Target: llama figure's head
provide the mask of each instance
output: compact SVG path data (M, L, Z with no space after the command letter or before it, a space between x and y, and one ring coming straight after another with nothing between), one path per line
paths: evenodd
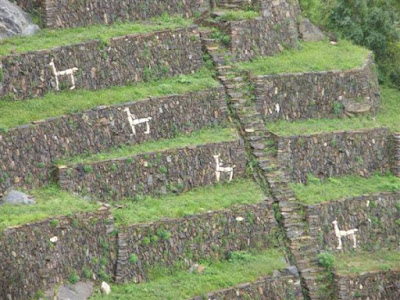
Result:
M50 67L55 67L54 61L54 57L52 60L51 58L51 62L49 64Z
M332 224L337 225L338 221L336 220L335 219L332 223Z

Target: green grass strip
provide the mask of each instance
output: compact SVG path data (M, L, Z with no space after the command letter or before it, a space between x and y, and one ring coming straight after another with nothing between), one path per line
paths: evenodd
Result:
M51 217L63 216L79 212L83 212L96 210L99 206L95 203L84 200L81 197L75 196L65 191L60 190L57 186L49 186L44 188L33 190L27 193L35 198L37 204L31 205L0 205L0 231L4 230L5 228L42 220Z
M238 64L239 68L250 72L255 75L268 75L288 73L309 72L317 72L335 70L346 70L360 67L364 64L369 52L367 49L354 45L348 41L342 40L336 45L331 45L328 41L301 43L298 49L285 50L280 54L275 56L269 57L256 58L250 62L245 62Z
M217 11L224 14L214 18L218 21L233 21L248 20L256 18L260 16L260 12L251 10L226 10L218 9Z
M0 129L6 129L51 117L80 112L101 105L109 105L141 100L150 96L154 97L175 94L179 94L208 89L220 85L212 78L213 71L203 68L193 75L181 75L171 78L156 81L141 83L128 86L116 87L94 91L84 90L66 91L59 93L50 92L42 98L23 101L13 101L15 102L0 101Z
M226 184L220 184L210 187L205 187L197 188L179 195L168 195L160 197L145 197L136 199L136 201L126 200L118 204L122 205L124 209L114 209L113 214L117 225L122 226L153 221L157 221L163 218L176 218L228 208L234 205L239 205L255 203L261 203L264 199L263 193L258 185L250 179L239 179Z
M281 136L286 136L310 134L326 132L350 130L356 130L370 128L386 127L394 131L400 131L400 93L397 89L386 87L382 87L382 105L377 116L375 117L367 116L363 117L347 118L325 119L313 119L294 121L292 122L284 120L280 120L275 122L266 122L267 129Z
M286 265L282 254L275 250L269 250L258 254L252 254L244 252L235 252L230 260L226 261L205 261L201 264L206 268L202 274L190 273L187 271L170 271L164 268L155 269L150 275L149 282L139 284L131 283L120 285L111 285L112 293L107 296L102 295L98 292L89 299L95 300L100 299L120 299L157 300L161 299L168 300L181 300L204 294L218 289L231 287L241 283L256 281L261 276L271 275L274 270L283 269Z
M369 252L363 251L362 252L358 251L356 253L336 254L335 257L335 263L334 265L337 272L342 275L357 274L374 271L389 271L395 269L400 269L400 251L378 250L380 251L373 251Z
M239 179L226 184L219 184L214 186L197 188L179 195L170 194L159 198L155 197L139 197L134 200L128 199L118 204L123 206L123 208L111 208L115 219L116 225L120 226L155 221L165 218L178 218L194 214L203 213L213 210L219 210L231 207L234 205L240 205L254 203L261 203L264 199L263 194L258 185L249 179ZM93 211L99 207L97 203L75 196L52 185L44 188L32 190L26 193L35 197L36 204L32 205L4 205L0 206L0 231L9 227L42 220L47 218L67 215L80 212Z
M360 196L366 194L371 194L381 192L393 192L400 191L400 178L393 175L377 175L379 174L367 178L356 176L347 176L330 178L324 181L322 181L310 175L309 178L309 182L307 185L299 184L291 184L291 186L299 200L306 204L314 204L328 201L337 200L343 198Z
M104 43L108 43L110 38L133 34L145 33L170 29L175 29L181 27L187 27L193 23L193 19L188 19L178 16L173 16L163 15L163 16L151 19L149 22L120 23L116 23L110 26L106 25L95 25L87 27L83 27L67 29L43 29L37 34L30 36L8 38L0 41L0 56L16 53L23 53L36 50L50 49L55 47L76 44L98 39Z
M78 156L58 160L54 163L58 165L68 165L82 163L97 162L112 159L136 155L150 152L161 151L176 148L228 141L232 141L238 139L238 135L236 130L232 128L224 128L218 126L210 128L206 128L192 133L188 135L180 135L174 138L147 142L140 144L130 145L122 145L112 149L110 151L101 153Z

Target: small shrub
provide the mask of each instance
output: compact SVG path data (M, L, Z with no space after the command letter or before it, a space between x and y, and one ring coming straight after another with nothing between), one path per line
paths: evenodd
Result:
M132 264L136 264L138 262L138 258L136 254L132 253L133 254L130 254L129 258L129 262Z
M171 238L172 234L168 231L164 229L161 229L161 228L157 230L157 235L164 240L169 240Z
M85 279L91 279L93 277L93 273L89 268L85 267L83 267L82 272L83 270L83 275Z
M330 271L332 271L334 267L335 262L335 258L332 254L327 252L322 252L324 253L320 253L317 258L318 259L318 263L327 270Z
M53 219L50 223L51 226L56 227L58 225L59 221L57 219Z
M249 261L252 257L253 256L249 253L245 251L236 251L234 252L229 252L227 256L227 259L232 262L235 261Z
M75 283L79 282L80 278L76 272L74 272L70 274L68 279L71 284L75 284Z
M93 171L93 167L89 165L87 165L83 166L83 168L84 172L88 174L88 173L92 173Z
M342 103L337 101L336 100L333 104L333 110L335 115L341 115L343 112L344 107Z

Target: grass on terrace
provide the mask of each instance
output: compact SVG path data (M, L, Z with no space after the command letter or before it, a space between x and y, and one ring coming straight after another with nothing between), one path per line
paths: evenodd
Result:
M363 252L340 254L335 255L335 263L334 265L337 273L345 275L352 274L359 274L364 272L377 271L387 271L395 269L400 269L400 251L378 250L380 251L367 252Z
M163 15L163 16L151 19L148 23L141 22L129 23L117 23L110 26L106 25L95 25L86 27L67 29L43 29L38 33L32 36L16 37L11 38L0 41L0 56L7 55L13 53L22 53L37 50L50 49L55 47L75 44L98 39L108 44L109 38L133 34L138 34L177 28L182 27L186 27L193 23L193 19L188 19L178 16L173 16Z
M388 127L390 129L394 131L400 131L400 91L396 89L387 87L381 87L382 97L382 105L377 116L375 117L368 116L364 117L328 119L313 119L294 121L292 122L284 120L280 120L275 122L268 122L267 125L268 130L282 136L286 136L308 134L346 130L356 130L366 128Z
M153 97L184 93L208 89L220 85L212 78L213 71L203 68L193 75L181 75L174 77L150 82L140 83L128 86L116 87L94 91L85 90L65 91L58 93L48 93L42 98L23 101L16 101L12 102L4 101L0 101L0 129L5 129L52 117L75 113L101 105L109 105L140 100L151 96Z
M306 204L314 204L343 198L352 197L381 192L389 192L400 191L400 178L393 175L377 175L379 174L367 178L356 176L347 176L331 178L324 181L322 181L312 176L309 176L309 182L307 185L291 183L291 186L299 200Z
M250 179L239 179L226 184L220 184L213 186L197 188L179 195L170 194L162 197L145 197L134 200L127 200L117 203L124 208L113 208L112 211L117 225L124 225L149 222L158 220L162 218L179 218L188 215L223 209L236 205L262 202L264 198L259 186ZM62 216L79 212L96 210L99 206L94 201L90 201L61 190L56 185L46 187L26 192L35 197L36 205L20 205L16 206L10 205L4 205L0 206L0 231L8 227L41 220L51 217Z
M54 185L43 188L30 191L27 194L34 196L36 201L36 205L4 205L0 206L0 231L8 227L15 226L31 222L39 221L50 217L63 216L79 212L91 211L96 210L99 206L95 203L83 200L82 198L73 195L65 191L60 190L57 186Z
M223 13L223 15L216 17L216 20L221 21L236 21L253 19L260 16L260 13L256 11L250 10L228 10L218 9L217 11L221 13Z
M107 299L120 299L157 300L161 299L180 300L191 298L200 295L204 295L210 292L218 289L231 287L241 283L254 281L262 276L271 275L274 270L283 269L286 265L285 261L282 254L275 250L270 250L255 254L244 252L233 252L230 260L216 261L203 261L202 264L206 268L202 274L190 273L188 271L176 270L169 270L165 268L159 268L154 270L150 274L148 282L139 284L131 283L120 285L111 285L112 292L109 296L104 296L97 292L90 300Z
M114 217L117 225L127 225L159 220L163 218L178 218L190 215L229 208L233 205L256 203L261 203L264 199L263 194L260 188L256 183L249 179L238 179L230 183L222 184L218 184L214 186L197 188L179 195L167 195L159 198L153 197L144 197L135 201L126 200L120 203L125 208L113 210Z
M316 72L334 70L346 70L360 67L364 64L369 52L367 49L355 45L342 39L337 45L331 45L328 41L301 43L299 45L299 49L286 50L277 56L256 58L250 62L239 63L238 67L243 70L249 71L255 75L268 75L288 73L309 72Z
M96 154L91 154L84 156L78 156L62 159L56 161L56 165L68 165L72 164L85 163L108 160L110 159L131 156L145 153L190 146L234 140L238 138L238 135L236 130L232 128L224 128L217 126L216 127L206 128L192 133L188 135L180 135L174 138L147 142L133 145L122 145L111 150L110 151Z

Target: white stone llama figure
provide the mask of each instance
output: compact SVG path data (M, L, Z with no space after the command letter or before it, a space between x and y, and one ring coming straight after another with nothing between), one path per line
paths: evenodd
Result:
M334 226L334 228L335 234L338 239L338 245L337 249L340 250L342 249L342 237L347 237L347 236L353 240L353 248L356 249L357 247L356 232L358 232L358 229L353 229L345 231L339 229L337 220L336 220L332 222Z
M146 134L150 134L150 126L149 122L152 118L153 117L149 117L136 119L135 115L131 114L130 110L129 108L125 108L124 110L127 114L128 118L128 121L131 127L133 134L136 135L136 131L135 126L144 123L146 123L146 131L143 133Z
M59 91L59 82L58 77L61 76L69 76L71 81L71 85L70 90L76 89L75 88L75 82L74 73L78 71L79 69L75 67L62 71L57 71L56 67L55 66L54 60L53 58L49 64L50 68L51 67L54 77L55 75L56 86L56 90Z
M232 167L224 167L222 166L223 164L222 160L220 160L220 154L216 155L214 155L214 159L216 164L216 172L215 170L216 177L216 181L219 182L220 180L220 178L221 172L225 172L230 173L229 182L232 181L234 169L237 166L233 165Z

